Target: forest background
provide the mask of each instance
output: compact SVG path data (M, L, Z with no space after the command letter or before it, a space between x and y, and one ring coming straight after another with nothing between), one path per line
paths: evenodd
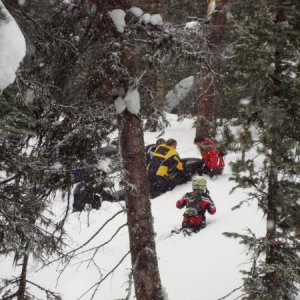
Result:
M93 155L101 160L101 148L110 142L109 138L113 132L119 132L120 156L115 167L121 171L122 182L126 190L126 207L135 294L137 299L164 299L158 269L145 163L143 130L163 131L166 124L165 110L182 116L197 117L195 138L200 139L203 135L217 136L217 126L222 127L220 148L241 153L241 159L233 163L233 176L239 189L252 188L248 198L258 199L258 206L266 216L266 235L260 238L250 235L228 234L241 240L253 253L253 267L245 274L244 289L249 299L294 299L299 279L299 84L299 3L295 1L199 1L162 1L81 1L1 1L13 16L26 39L26 54L16 74L16 81L2 92L1 99L1 175L1 210L0 230L1 254L14 253L15 262L23 264L20 277L3 281L1 288L6 298L14 296L25 300L29 282L25 276L30 255L45 262L53 255L62 255L66 232L64 227L68 212L68 208L62 220L55 222L45 212L50 210L54 193L61 190L69 203L74 180L71 170L81 161ZM192 76L193 82L189 92L178 105L166 105L165 95L181 80ZM265 158L259 170L255 169L254 158L245 160L245 153L254 147ZM100 167L95 174L98 181L107 180L107 174ZM229 131L231 121L240 126L240 130L236 135ZM249 130L253 125L259 133L254 137ZM7 17L2 7L1 17L5 23ZM148 276L143 276L146 268Z

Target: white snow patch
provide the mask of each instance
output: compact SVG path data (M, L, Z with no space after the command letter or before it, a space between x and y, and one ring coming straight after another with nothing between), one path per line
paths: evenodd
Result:
M163 22L162 18L160 14L155 14L151 16L150 19L150 23L154 26L162 25L163 23Z
M191 22L187 22L185 25L185 29L189 29L197 27L200 23L199 21L189 21Z
M112 20L118 32L123 33L125 29L126 24L125 19L126 14L124 10L120 9L115 9L113 10L108 12L108 14Z
M53 165L52 169L56 170L60 170L64 168L62 164L58 162Z
M105 159L105 160L98 161L97 167L101 170L102 170L108 173L111 170L110 165L110 161L109 159Z
M170 112L184 99L190 90L193 84L194 80L194 76L190 76L182 80L175 86L173 90L169 91L166 96L166 98L165 111Z
M114 103L117 115L121 113L127 108L129 112L136 115L139 113L140 109L140 97L138 92L137 89L129 89L126 94L124 98L120 97L120 96L116 99L115 99Z
M63 114L64 115L60 115L58 120L53 122L52 124L53 126L57 126L61 125L64 119L65 119L65 115Z
M154 26L162 25L163 23L163 22L162 18L160 14L154 14L152 15L148 13L146 13L142 15L140 19L140 22L145 25L150 24Z
M143 13L142 9L141 9L137 7L133 7L129 9L129 12L133 14L133 15L137 17L141 17L143 14Z
M240 105L244 105L245 106L250 104L251 100L250 98L244 98L240 99Z
M4 6L0 0L0 6L3 10L7 16L8 21L0 21L0 78L0 93L8 86L14 82L15 78L15 73L18 68L20 63L25 55L26 47L25 40L22 33L17 24L9 13Z
M141 20L140 18L141 23L146 25L150 22L151 18L151 15L148 13L144 13L146 14L142 15Z
M115 99L114 103L116 111L116 114L120 114L126 109L126 105L124 99L121 97L117 97L119 98Z
M25 93L24 100L26 104L28 104L32 103L35 97L35 93L33 89L28 88Z
M136 115L139 113L140 109L140 97L137 89L129 89L124 99L127 108L129 112Z

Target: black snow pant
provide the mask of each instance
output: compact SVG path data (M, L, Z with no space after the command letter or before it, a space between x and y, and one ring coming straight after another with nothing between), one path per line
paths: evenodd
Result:
M182 171L177 171L179 172L174 173L167 177L157 176L153 177L149 179L149 184L150 198L155 198L164 193L168 191L172 190L178 185L188 182L191 178L191 176Z
M74 198L73 207L73 212L83 211L86 204L90 204L93 209L99 209L101 206L101 199L100 195L96 194L95 192L89 185L82 182L82 183L77 184L73 194Z
M184 158L180 160L183 162L184 168L184 172L188 175L192 176L196 174L201 175L203 174L204 163L202 159L198 158Z
M221 169L211 169L209 168L205 165L203 168L203 173L206 174L212 178L215 176L220 175L223 173L223 168Z
M74 199L73 206L73 212L79 212L84 210L86 204L90 204L93 209L98 209L102 206L102 201L107 201L111 202L124 201L125 199L125 191L124 189L114 192L109 191L105 190L101 185L95 188L90 184L82 182L76 185L73 195Z

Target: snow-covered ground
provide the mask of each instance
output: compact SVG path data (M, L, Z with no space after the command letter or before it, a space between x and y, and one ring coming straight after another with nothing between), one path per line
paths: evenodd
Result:
M161 196L151 200L156 236L156 244L162 283L170 300L215 300L224 296L242 284L242 277L240 270L247 267L248 258L245 249L236 240L224 237L223 232L235 232L244 233L247 227L259 235L263 235L265 231L265 224L261 212L257 210L255 203L250 206L245 206L232 212L231 208L247 197L245 191L239 190L234 193L229 194L234 182L228 180L230 176L229 162L236 160L236 154L229 153L226 157L226 165L223 175L213 179L207 177L209 190L217 208L217 212L214 216L207 215L207 227L197 234L187 237L180 234L171 236L171 230L180 226L183 211L176 208L175 203L184 193L191 190L191 182L181 185ZM65 267L56 263L37 271L40 265L32 261L28 275L30 280L49 288L61 294L64 300L73 300L78 298L86 291L103 277L117 264L128 251L128 235L127 228L123 227L113 241L109 243L99 250L91 261L82 262L92 256L93 252L83 254L71 262L61 275L60 271ZM114 203L104 202L100 210L92 210L90 215L86 212L69 214L67 230L74 247L86 241L114 214L121 210L123 203ZM171 125L166 131L163 137L168 138L175 138L178 142L177 149L182 158L187 157L199 157L199 153L193 142L195 131L192 125L193 121L188 119L178 122L176 115L168 114ZM96 293L95 299L108 300L125 299L130 270L130 256L128 255L123 262L99 287ZM106 242L117 229L126 222L126 215L121 213L99 233L97 237L81 251ZM1 258L0 262L2 276L9 275L12 271L19 273L19 268L11 270L9 258ZM58 195L53 209L58 215L63 214L66 203ZM145 133L145 140L146 144L155 142L158 133ZM226 299L234 299L243 291L239 290ZM92 290L81 299L89 299L94 290ZM42 293L40 299L46 299ZM130 299L134 299L133 292Z

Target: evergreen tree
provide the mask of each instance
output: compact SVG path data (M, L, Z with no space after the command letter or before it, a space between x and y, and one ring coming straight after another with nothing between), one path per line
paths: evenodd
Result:
M115 96L125 96L131 86L140 84L132 62L134 54L130 45L134 44L136 38L141 32L148 36L149 44L155 44L155 39L160 36L154 25L147 27L128 13L126 17L127 29L121 33L114 23L108 12L116 8L130 9L129 1L105 1L99 2L85 0L69 3L58 1L32 1L20 6L18 1L3 1L14 16L25 35L28 51L17 78L19 93L12 89L9 94L21 103L25 99L30 102L28 106L32 120L32 134L35 139L30 164L36 163L35 168L28 168L31 172L25 187L30 191L22 193L27 204L34 204L35 198L39 210L29 214L33 225L41 216L52 192L59 190L67 191L73 186L72 169L78 160L88 158L96 153L98 159L102 158L99 149L107 140L109 134L118 127L114 104ZM136 287L136 296L140 299L161 299L162 293L155 251L154 234L148 193L144 153L144 146L140 119L126 110L124 120L125 126L120 128L120 135L124 141L123 162L127 161L126 156L136 152L135 144L139 144L138 165L130 164L130 169L125 163L126 176L141 179L142 183L130 180L128 184L126 201L128 208L129 218L136 215L134 211L142 217L129 224L133 270ZM21 282L26 282L26 266L29 258L24 256L24 270L20 279L19 289L24 299L26 287ZM13 193L14 189L8 189L8 178L2 182L8 198L17 199ZM34 237L30 236L23 245L24 253L33 253L27 246L34 243ZM11 182L15 185L18 164L12 172ZM149 272L148 276L141 275L142 266L148 265ZM127 135L136 139L132 144L125 144ZM24 183L24 165L20 166L21 182ZM27 149L27 144L17 144L21 152ZM44 242L40 244L41 250L49 251ZM130 226L141 226L142 231L133 230ZM17 213L23 215L19 205L15 205ZM131 131L138 131L139 135L135 136ZM16 245L15 251L20 251L20 246ZM61 252L60 244L54 243ZM15 233L15 227L11 227L12 234ZM20 152L15 158L20 160ZM137 185L137 192L132 186ZM141 257L140 250L145 252ZM28 131L24 136L26 141ZM2 253L8 253L5 248ZM21 138L18 131L19 143ZM129 122L125 117L129 115ZM12 153L8 150L7 155Z
M0 97L0 191L1 198L0 207L0 255L13 255L15 264L22 265L22 270L20 276L13 279L0 280L0 293L11 299L15 296L21 300L31 296L27 288L27 280L26 275L29 256L45 261L52 255L60 253L64 233L62 224L57 223L52 220L49 208L51 203L50 195L53 189L49 184L53 179L52 175L45 172L49 167L44 159L39 155L39 151L34 142L36 135L36 121L34 114L33 106L27 103L25 97L20 97L18 86L11 86L2 93ZM60 298L49 291L43 290L51 295L52 299ZM7 20L4 8L1 15Z
M253 137L252 144L257 153L252 158L248 152L245 163L237 161L233 166L234 178L238 184L236 188L253 188L248 198L257 200L266 217L266 236L259 238L251 235L228 234L236 237L240 237L242 241L252 252L253 261L251 270L244 272L244 288L248 299L294 299L297 292L297 285L300 281L299 238L299 217L296 212L299 208L300 189L299 180L300 171L299 158L300 84L299 60L300 32L300 23L299 19L300 7L299 1L275 1L236 1L231 5L228 14L231 26L234 54L230 62L231 75L236 81L230 88L233 95L242 98L239 119L244 128L251 128ZM258 158L264 157L262 166L258 166ZM249 131L239 137L246 136L249 144Z

